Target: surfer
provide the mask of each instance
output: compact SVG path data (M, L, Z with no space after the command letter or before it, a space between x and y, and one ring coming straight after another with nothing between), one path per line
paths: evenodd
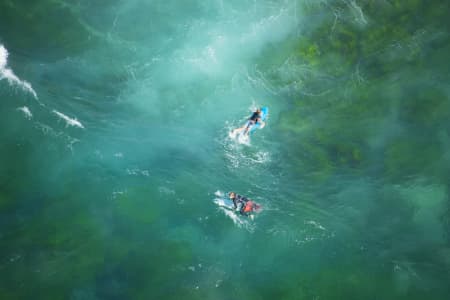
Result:
M254 125L259 124L259 125L261 129L265 126L265 122L262 119L262 113L261 108L259 108L255 111L254 111L244 126L232 130L231 135L235 136L237 132L242 132L243 130L244 135L248 135L248 134L250 130Z
M235 211L236 210L238 210L238 203L239 205L239 211L241 215L250 216L250 214L254 212L260 208L261 207L252 200L241 195L237 194L234 192L229 192L229 197L233 202Z

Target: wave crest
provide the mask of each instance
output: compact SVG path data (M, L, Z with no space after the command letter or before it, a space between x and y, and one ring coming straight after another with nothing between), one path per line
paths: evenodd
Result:
M35 99L38 99L37 93L34 90L29 82L22 80L14 74L14 73L11 68L7 68L7 62L8 56L9 54L7 50L4 46L0 44L0 81L4 79L6 79L10 85L17 85L23 90L32 94Z

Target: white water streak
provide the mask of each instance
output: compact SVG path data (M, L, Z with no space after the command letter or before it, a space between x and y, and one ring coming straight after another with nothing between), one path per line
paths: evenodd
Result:
M355 1L356 0L350 0L352 1L348 1L347 4L349 6L353 13L355 17L355 21L361 24L365 25L368 23L362 10L360 6L359 7Z
M17 110L22 111L24 114L26 118L30 120L32 118L32 114L29 108L25 106L17 108Z
M22 80L16 76L12 70L13 69L7 68L7 59L9 54L5 47L4 46L0 44L0 81L4 79L6 79L10 85L15 85L19 86L23 90L32 94L35 99L38 99L37 93L32 88L31 84L26 81Z
M55 110L53 110L53 114L54 113L59 117L65 121L66 121L66 126L73 126L84 129L85 127L75 118L71 118Z

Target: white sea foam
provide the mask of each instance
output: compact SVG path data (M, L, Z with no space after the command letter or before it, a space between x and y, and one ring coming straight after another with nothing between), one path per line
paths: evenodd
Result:
M26 81L22 80L16 76L12 70L12 69L7 68L7 59L9 54L7 50L4 46L0 44L0 81L4 79L6 79L10 85L16 85L23 89L23 90L32 94L35 99L38 99L37 93L32 88L31 84Z
M147 170L142 170L138 168L133 168L131 169L127 168L126 171L128 175L141 176L149 177L150 176L150 172Z
M118 152L114 154L114 157L121 158L125 157L124 156L123 153L119 152Z
M3 45L0 45L0 70L4 69L6 67L8 54L7 50L5 49Z
M72 137L64 132L56 130L51 127L50 126L39 121L34 122L35 129L36 128L41 131L44 135L59 139L66 143L66 148L73 152L73 145L79 142L80 142L80 140Z
M73 126L84 129L85 127L75 118L71 118L55 110L53 110L53 114L54 113L59 117L65 121L66 121L66 126Z
M309 221L305 221L304 223L310 225L311 225L317 229L324 230L326 230L326 228L321 225L321 224L317 222L312 220L307 220Z
M25 106L17 108L17 110L22 111L27 119L31 119L32 118L32 114L29 108Z
M253 156L255 157L251 157L248 159L255 163L262 164L266 163L270 161L270 154L269 152L259 151Z

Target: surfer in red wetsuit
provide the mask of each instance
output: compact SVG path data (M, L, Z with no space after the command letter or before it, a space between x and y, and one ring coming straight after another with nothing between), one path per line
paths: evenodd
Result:
M229 197L233 202L235 210L237 210L239 204L239 211L241 215L249 216L250 214L254 212L260 208L261 207L252 200L241 195L237 194L234 192L229 192Z

